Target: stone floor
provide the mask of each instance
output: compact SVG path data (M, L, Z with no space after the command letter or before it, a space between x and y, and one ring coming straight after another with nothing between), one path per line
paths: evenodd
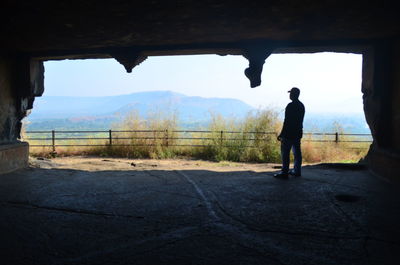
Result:
M155 165L151 167L141 167L131 164L124 170L80 170L73 167L58 167L50 161L47 165L44 160L42 165L0 176L0 264L7 264L343 264L400 264L400 198L399 189L386 181L370 174L364 168L315 165L303 167L303 177L281 180L273 178L274 168L256 171L226 167L222 170L200 168L164 167ZM105 165L113 161L104 159Z

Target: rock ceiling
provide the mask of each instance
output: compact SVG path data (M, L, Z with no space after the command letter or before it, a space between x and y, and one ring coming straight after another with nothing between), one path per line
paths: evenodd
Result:
M363 1L360 6L358 1L298 0L284 1L212 1L206 0L166 1L162 0L122 1L96 1L92 0L78 1L59 0L27 1L3 0L0 5L0 32L2 39L0 46L3 51L25 52L42 55L63 54L110 53L106 51L124 47L139 50L152 50L160 54L164 50L178 50L193 54L197 50L201 50L219 53L218 48L227 48L234 52L235 47L241 47L248 42L260 41L278 46L303 45L317 43L343 42L348 43L398 36L400 31L400 20L395 7L382 1Z

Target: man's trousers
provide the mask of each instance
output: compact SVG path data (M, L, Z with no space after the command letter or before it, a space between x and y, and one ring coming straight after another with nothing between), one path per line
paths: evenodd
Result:
M301 138L297 139L292 139L282 138L281 142L281 146L282 168L282 173L286 174L289 172L290 158L290 152L291 148L293 150L294 160L294 174L302 175L301 174L302 155L301 150Z

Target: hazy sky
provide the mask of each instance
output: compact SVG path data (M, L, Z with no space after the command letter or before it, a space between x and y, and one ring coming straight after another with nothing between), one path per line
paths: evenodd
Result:
M270 107L283 109L289 101L287 91L294 86L299 87L301 91L300 100L305 104L307 112L319 112L362 113L361 75L362 55L335 53L318 53L316 54L273 54L265 62L262 77L262 85L256 88L250 88L249 82L243 72L248 65L248 61L241 56L222 56L212 55L151 57L133 69L132 73L128 74L122 66L113 59L101 60L78 60L50 61L45 63L45 96L102 96L128 94L141 91L162 90L169 90L193 96L235 98L239 99L255 107Z

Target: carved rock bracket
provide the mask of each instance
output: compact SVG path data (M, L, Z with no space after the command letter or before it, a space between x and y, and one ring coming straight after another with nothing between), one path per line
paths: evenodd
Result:
M250 47L242 49L243 53L243 55L249 62L249 67L245 69L244 73L245 73L246 77L250 80L250 84L251 88L257 87L257 86L261 85L261 76L263 68L265 61L272 53L274 49L275 48L258 46L252 46L254 47Z
M133 68L141 63L148 58L147 57L147 56L142 55L141 51L133 50L122 50L124 51L119 51L111 53L110 55L121 64L123 65L127 72L127 73L131 73Z

